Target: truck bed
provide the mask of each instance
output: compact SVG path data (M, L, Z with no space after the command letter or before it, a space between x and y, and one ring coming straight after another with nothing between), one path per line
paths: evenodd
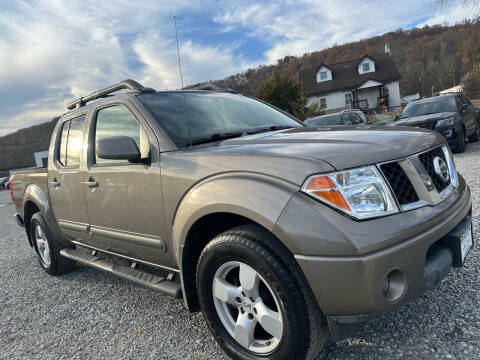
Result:
M48 196L48 178L47 169L43 168L37 168L33 169L29 169L14 171L11 172L12 187L13 197L16 208L19 213L23 213L23 201L25 192L27 188L31 185L35 185L39 187L45 196Z

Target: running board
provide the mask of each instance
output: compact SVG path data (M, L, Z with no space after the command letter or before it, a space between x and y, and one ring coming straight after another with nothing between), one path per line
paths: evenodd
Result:
M60 251L61 255L76 262L101 270L111 273L119 277L160 292L160 293L179 299L182 297L181 287L180 284L169 280L163 277L138 270L125 265L111 263L99 257L76 249L69 248L65 248Z

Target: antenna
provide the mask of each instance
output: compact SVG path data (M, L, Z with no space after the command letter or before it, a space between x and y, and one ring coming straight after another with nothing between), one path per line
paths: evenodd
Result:
M181 81L183 97L184 101L185 113L185 121L187 124L188 132L190 140L190 145L189 147L191 150L192 146L192 139L190 125L189 119L187 111L187 105L185 92L181 64L179 48L178 35L177 29L176 16L174 16L174 22L176 39L177 53L179 69Z

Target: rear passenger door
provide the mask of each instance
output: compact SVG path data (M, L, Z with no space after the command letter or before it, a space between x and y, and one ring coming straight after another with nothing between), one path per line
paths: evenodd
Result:
M160 168L160 155L155 134L137 110L128 102L105 105L96 109L91 119L89 135L88 166L84 179L84 188L94 247L132 258L161 265L170 265L170 258L167 252L166 236ZM136 142L143 158L149 160L141 163L132 163L125 160L112 160L99 158L95 151L95 143L100 139L113 136L129 136Z
M81 165L84 140L85 114L81 114L61 121L58 128L53 158L48 170L48 182L50 202L56 219L59 226L65 235L73 241L84 242L88 242L90 238L88 227L89 223L82 183Z

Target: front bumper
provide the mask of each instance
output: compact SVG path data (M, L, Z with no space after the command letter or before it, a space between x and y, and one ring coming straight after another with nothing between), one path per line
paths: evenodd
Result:
M443 251L433 260L426 255L432 255L431 246L439 243L470 215L471 209L470 190L460 175L457 189L446 199L436 206L429 206L379 219L360 222L353 220L320 205L311 203L304 196L300 199L292 199L282 214L274 230L277 236L295 253L295 257L312 289L320 308L330 321L346 324L353 324L365 321L379 314L391 311L420 295L437 284L450 270L453 259L448 250ZM405 276L405 288L401 296L392 301L386 299L382 291L382 283L386 274L395 269L400 270ZM332 253L335 249L339 254Z

